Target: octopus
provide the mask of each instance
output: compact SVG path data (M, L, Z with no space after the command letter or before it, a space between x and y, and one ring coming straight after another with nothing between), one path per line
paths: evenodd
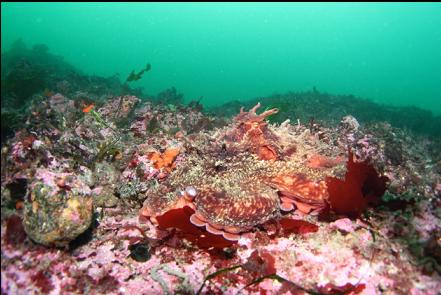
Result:
M283 212L288 212L297 209L306 214L320 211L325 206L328 195L326 183L323 177L314 177L314 169L324 173L335 164L321 158L317 158L311 167L302 162L308 174L296 170L297 166L283 159L283 149L279 145L279 137L264 119L268 116L277 113L278 109L271 109L257 115L256 111L261 105L257 104L248 113L241 109L239 114L234 118L233 124L217 132L212 136L207 134L194 137L192 142L187 144L185 158L181 164L176 167L167 180L147 192L147 197L141 210L141 216L150 218L153 223L157 223L156 218L169 210L190 206L194 211L190 218L192 224L216 235L222 235L226 240L237 241L241 235L271 220L279 218ZM285 150L296 150L290 146Z
M205 227L207 231L213 234L222 235L225 239L232 240L239 240L240 233L248 231L257 226L279 216L279 198L276 192L268 186L264 184L258 184L248 179L243 182L231 185L227 185L215 189L211 188L202 188L197 194L194 200L195 213L191 216L190 221L197 226Z
M234 119L235 126L230 131L225 134L224 138L228 144L243 143L248 146L251 152L257 155L259 159L266 160L276 160L279 156L278 148L273 144L278 141L277 136L270 131L268 127L268 123L264 120L269 116L278 113L278 109L274 108L274 109L267 110L257 116L256 110L261 106L259 102L257 105L252 108L249 112L245 112L242 107L239 114Z
M256 158L241 154L224 161L222 171L215 171L219 166L210 167L213 163L201 161L202 166L193 167L196 170L203 171L203 176L198 173L194 176L188 174L176 182L180 183L187 182L187 186L181 190L171 191L169 187L174 187L172 180L168 180L154 189L149 190L147 198L141 211L141 216L149 217L152 222L157 224L156 217L172 209L176 209L188 206L195 211L190 220L195 226L202 227L212 234L222 235L225 239L235 241L239 239L241 233L249 231L255 227L279 216L280 212L280 200L276 191L267 183L260 181L269 171L266 164ZM171 177L179 177L179 166L176 171L178 175L172 173Z
M324 180L320 181L313 181L301 174L299 175L282 175L275 177L272 181L272 186L279 191L281 202L281 210L288 212L295 209L295 207L301 212L307 214L312 212L317 213L324 208L328 197L328 192L326 183Z

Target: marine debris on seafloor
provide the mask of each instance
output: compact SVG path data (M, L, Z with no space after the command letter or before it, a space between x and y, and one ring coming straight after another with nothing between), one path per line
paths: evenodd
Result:
M160 95L166 103L158 104L129 94L99 99L89 92L80 94L46 91L29 103L26 124L2 145L1 156L2 245L1 284L2 293L178 294L436 294L441 288L441 211L440 153L437 139L414 138L411 133L382 122L363 124L351 115L342 116L338 125L325 127L317 122L288 121L273 123L281 110L273 107L259 112L260 104L236 110L235 116L225 121L202 112L198 104L183 105L181 97L173 87Z

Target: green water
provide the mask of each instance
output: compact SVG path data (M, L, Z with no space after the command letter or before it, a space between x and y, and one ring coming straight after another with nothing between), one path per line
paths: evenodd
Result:
M132 69L140 68L148 62L152 64L152 70L134 86L142 86L147 93L155 94L174 85L188 100L203 97L202 102L207 105L219 104L234 99L243 99L290 91L310 90L315 86L318 90L338 94L352 94L386 104L418 106L441 114L441 3L352 4L348 3L332 4L279 4L233 3L209 4L142 4L114 3L110 4L24 3L1 3L1 51L7 50L14 41L21 37L27 44L46 43L52 53L62 55L69 62L86 73L109 76L119 72L123 80Z

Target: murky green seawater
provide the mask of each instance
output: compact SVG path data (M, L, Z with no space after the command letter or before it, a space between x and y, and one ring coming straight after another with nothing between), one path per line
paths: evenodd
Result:
M146 92L154 94L173 85L184 93L187 100L202 98L205 105L219 104L231 100L270 95L277 92L311 90L314 86L321 91L339 94L352 94L384 103L400 105L413 105L441 113L441 3L367 4L288 4L233 4L229 3L217 4L93 4L87 3L75 4L1 3L1 51L7 50L15 40L21 37L26 44L46 43L52 53L64 56L66 60L86 73L110 76L119 72L124 79L132 69L139 68L150 62L153 70L134 86L143 86Z

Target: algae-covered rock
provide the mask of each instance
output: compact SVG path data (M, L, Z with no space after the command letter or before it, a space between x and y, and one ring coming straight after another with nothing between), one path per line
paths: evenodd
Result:
M103 186L105 187L97 187L94 191L93 198L94 203L94 207L100 207L109 208L116 207L118 204L119 200L114 194L114 190L112 189L108 186Z
M25 231L31 239L37 243L47 246L52 246L61 247L66 246L73 240L89 228L92 222L93 210L93 202L91 189L72 173L59 173L51 171L47 169L37 169L34 180L29 187L28 195L25 201L24 224Z
M117 206L119 200L115 194L116 185L118 181L120 173L114 166L106 162L96 163L93 174L95 183L99 184L93 189L92 193L94 201L94 207L103 207L108 208Z

